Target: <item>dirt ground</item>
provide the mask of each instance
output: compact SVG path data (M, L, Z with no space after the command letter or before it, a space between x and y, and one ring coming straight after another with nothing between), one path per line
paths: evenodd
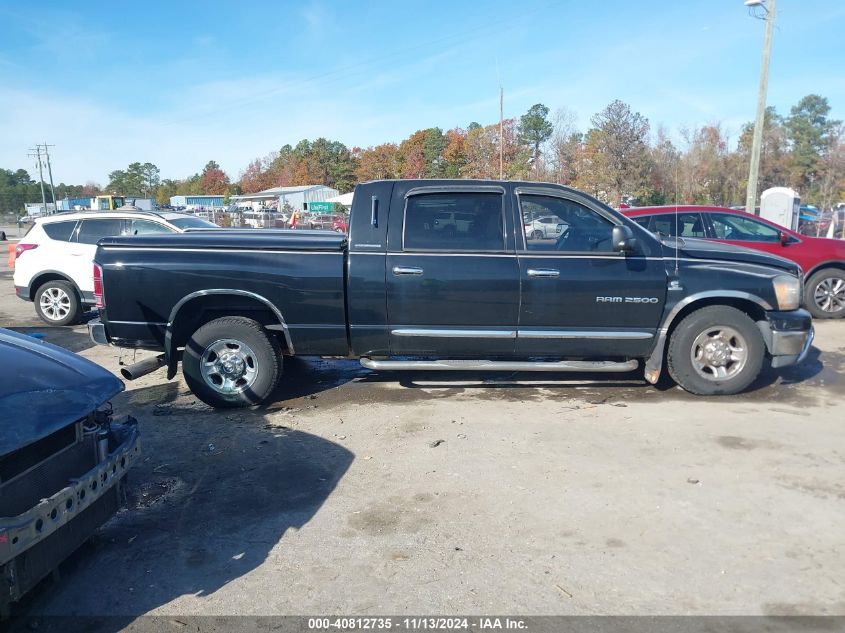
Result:
M145 460L131 473L131 503L62 567L62 579L39 589L21 607L21 614L120 615L131 621L136 615L303 614L845 614L845 417L842 412L845 375L845 323L818 322L815 348L802 367L766 372L750 393L728 398L698 398L671 386L649 387L639 374L605 377L510 374L371 373L352 361L290 360L273 404L253 410L215 412L196 400L181 380L167 381L161 371L129 384L114 403L119 415L132 414L140 420ZM91 345L85 327L49 328L36 319L32 306L13 297L10 273L0 267L0 325L37 333L117 372L119 350Z

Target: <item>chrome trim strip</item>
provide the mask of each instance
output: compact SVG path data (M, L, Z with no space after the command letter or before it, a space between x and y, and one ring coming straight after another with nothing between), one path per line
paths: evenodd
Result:
M166 326L169 324L165 322L149 322L145 321L141 322L137 321L127 321L109 320L109 324L134 325L147 325L162 326Z
M530 372L534 371L559 372L628 372L636 370L640 364L637 360L630 360L622 362L604 361L540 361L536 362L524 361L459 360L430 360L424 361L386 360L375 360L364 356L360 361L361 365L371 370L452 371L481 370L486 371L523 371Z
M333 250L329 251L289 250L251 249L207 248L172 248L150 247L129 247L102 245L99 248L115 251L138 251L161 252L203 252L226 253L249 253L253 254L257 253L278 254L315 255L344 255L344 251Z
M390 335L404 337L426 337L449 338L480 338L503 339L514 339L518 336L516 330L492 330L470 329L451 329L429 328L397 328L390 331Z
M573 330L532 330L518 329L517 338L534 339L583 339L636 340L644 340L653 338L655 335L649 332L637 331L595 331Z

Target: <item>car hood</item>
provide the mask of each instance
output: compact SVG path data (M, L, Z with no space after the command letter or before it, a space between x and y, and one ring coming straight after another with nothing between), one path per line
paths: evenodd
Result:
M0 383L0 455L4 455L44 437L83 417L123 390L123 383L110 372L95 364L60 347L4 329L0 329L0 356L4 365L3 379Z
M788 271L794 274L801 272L799 266L786 258L747 248L724 243L692 238L662 238L661 242L663 246L663 253L665 258L670 259L675 257L676 247L679 257L725 261L761 265Z

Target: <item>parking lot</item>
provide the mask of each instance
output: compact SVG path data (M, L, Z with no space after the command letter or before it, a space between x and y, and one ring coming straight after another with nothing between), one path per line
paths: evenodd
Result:
M749 393L725 398L696 398L670 385L650 387L636 374L598 378L526 374L373 373L348 360L290 360L273 403L253 410L213 411L191 396L182 380L166 381L162 371L134 381L114 403L117 414L139 418L146 458L131 474L129 505L63 566L60 581L45 584L21 605L19 615L136 615L516 613L526 614L845 614L845 551L841 545L845 514L845 432L842 413L845 376L845 323L819 322L814 349L801 367L766 372ZM0 269L0 326L38 334L117 372L120 350L93 346L84 327L50 328L36 318L32 305L15 298L9 269Z

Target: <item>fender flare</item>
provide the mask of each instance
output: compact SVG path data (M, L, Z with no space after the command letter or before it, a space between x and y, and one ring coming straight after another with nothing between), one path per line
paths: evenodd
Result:
M655 384L659 379L662 371L664 352L669 330L678 317L679 313L686 307L703 300L716 298L733 299L740 299L750 301L756 304L766 311L774 310L773 306L758 296L740 291L716 290L695 293L677 302L664 318L660 327L654 349L645 362L645 378L651 384Z
M164 341L165 362L168 368L168 379L175 377L178 356L172 342L173 328L181 310L191 300L206 296L229 295L246 297L257 301L263 304L272 311L278 321L278 326L269 326L268 329L282 331L290 354L294 354L294 347L287 324L280 310L268 299L258 294L249 291L234 289L207 289L190 293L178 301L171 310L166 327Z

